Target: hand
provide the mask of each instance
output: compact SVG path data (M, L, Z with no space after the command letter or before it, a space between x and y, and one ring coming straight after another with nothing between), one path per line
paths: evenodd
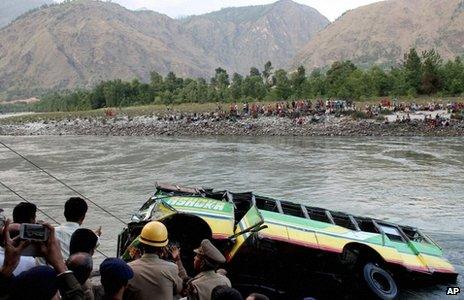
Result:
M5 277L10 277L18 265L20 260L21 252L29 245L29 241L20 241L17 243L18 239L14 239L14 240L10 238L9 227L11 221L7 220L4 226L2 235L5 252L5 256L2 270L1 271Z
M178 248L178 247L174 245L169 247L169 250L174 261L179 261L181 259L180 252L180 248Z
M47 241L41 243L40 248L43 255L49 264L55 269L58 274L65 272L67 269L61 252L61 248L59 242L55 236L55 231L54 227L47 223L42 225L48 228L49 232L49 237Z
M94 231L97 236L100 237L102 233L102 227L100 226Z

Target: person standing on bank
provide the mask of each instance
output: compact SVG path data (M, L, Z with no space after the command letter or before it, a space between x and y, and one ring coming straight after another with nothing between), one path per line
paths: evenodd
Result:
M129 300L174 299L174 295L178 295L183 289L183 281L179 275L179 268L175 263L169 262L161 258L164 255L165 247L168 243L168 233L167 229L163 223L157 221L153 221L146 224L142 230L139 238L143 254L141 258L133 261L128 264L133 271L134 277L129 281L127 290L125 292L124 299Z
M231 287L231 281L225 276L216 272L220 264L227 262L225 258L222 254L208 239L204 239L201 243L199 248L195 249L194 265L195 271L199 273L187 283L187 289L188 299L199 300L210 300L213 289L218 286L226 286Z

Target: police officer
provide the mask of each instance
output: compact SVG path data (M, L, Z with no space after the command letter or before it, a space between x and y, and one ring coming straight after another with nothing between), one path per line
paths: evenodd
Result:
M227 277L216 272L220 264L225 263L226 259L216 247L208 240L204 239L201 243L200 247L194 250L196 254L194 258L194 267L198 274L188 282L187 289L188 299L203 300L210 300L212 290L217 286L226 286L231 287L230 281Z
M165 247L168 243L168 233L165 225L157 221L153 221L146 224L143 228L139 238L142 248L144 253L141 258L129 263L129 266L133 269L134 276L128 283L128 288L125 293L124 299L146 300L150 299L173 299L175 295L179 294L183 288L183 281L179 275L179 269L177 265L171 262L161 259L165 251Z

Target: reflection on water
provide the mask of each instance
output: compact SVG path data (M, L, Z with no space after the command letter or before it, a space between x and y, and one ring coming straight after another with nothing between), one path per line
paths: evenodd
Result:
M46 137L1 137L2 140L119 217L126 220L152 193L156 181L243 191L252 190L259 194L280 198L360 215L366 215L422 228L442 245L447 256L462 274L464 270L464 219L461 215L464 210L464 138L336 138L303 137L255 138L231 137L209 138L92 137ZM63 221L62 211L64 202L73 193L5 149L0 149L0 179L28 199L32 200L58 220ZM116 240L121 224L92 205L84 225L93 228L103 225L102 251L110 255L115 255ZM433 295L440 299L444 294L441 286L431 291L406 291L406 296L413 299ZM18 198L4 189L0 191L1 204L10 213Z

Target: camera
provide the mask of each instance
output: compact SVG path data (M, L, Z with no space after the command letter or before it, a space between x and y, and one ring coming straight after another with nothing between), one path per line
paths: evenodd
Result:
M49 236L49 229L43 225L39 224L30 224L22 223L20 229L20 238L25 240L38 241L40 242L47 241Z

